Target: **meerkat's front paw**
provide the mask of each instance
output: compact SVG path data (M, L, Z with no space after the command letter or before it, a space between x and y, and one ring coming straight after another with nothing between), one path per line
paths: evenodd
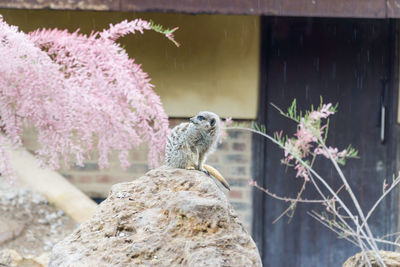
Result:
M195 169L200 171L206 174L206 175L210 176L209 170L208 172L205 168L202 168L204 167L200 165L200 166L196 164L196 165Z

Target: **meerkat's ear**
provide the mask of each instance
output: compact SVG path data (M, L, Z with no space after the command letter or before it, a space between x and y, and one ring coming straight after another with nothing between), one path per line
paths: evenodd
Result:
M210 124L212 126L214 126L216 121L215 119L211 119Z

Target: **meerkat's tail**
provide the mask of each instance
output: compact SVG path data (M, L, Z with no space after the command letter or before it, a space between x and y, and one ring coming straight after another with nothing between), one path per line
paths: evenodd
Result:
M219 171L213 167L209 165L205 164L203 166L204 170L205 169L220 182L223 186L229 190L230 190L230 187L228 183Z

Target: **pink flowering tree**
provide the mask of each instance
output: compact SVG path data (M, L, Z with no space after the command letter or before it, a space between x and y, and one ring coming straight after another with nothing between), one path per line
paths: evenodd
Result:
M295 99L286 113L274 105L282 115L294 121L297 125L297 130L292 138L284 136L282 132L275 133L273 137L267 134L264 126L252 125L255 127L232 126L227 128L247 130L263 136L279 146L284 152L282 163L295 169L297 179L303 179L303 186L299 191L296 198L290 198L283 196L279 196L260 186L252 179L249 184L261 190L273 198L288 202L289 206L275 221L279 220L285 213L292 217L298 202L311 203L321 203L324 207L324 211L320 213L313 211L308 214L342 237L360 248L363 253L366 264L371 265L371 261L366 252L371 250L373 254L367 253L381 265L385 266L379 253L377 243L393 245L400 248L400 245L387 239L378 238L373 235L368 224L368 220L378 205L391 190L400 183L400 176L394 179L390 186L384 181L382 195L368 212L364 213L361 207L340 167L345 164L347 159L358 157L356 150L349 145L346 149L341 150L337 148L326 145L327 134L329 126L329 117L337 112L337 105L323 104L321 98L321 104L314 110L313 108L305 113L297 112ZM320 156L326 158L332 163L342 183L341 187L335 191L326 180L317 173L313 167L315 159ZM307 184L311 184L320 195L321 199L308 200L301 198L302 194ZM352 212L348 205L343 202L339 194L340 190L348 193L357 212Z
M153 90L149 77L115 40L127 34L143 33L144 30L154 30L163 34L177 45L172 33L177 29L165 30L160 26L140 19L124 21L100 32L93 32L88 36L77 32L71 33L57 29L49 30L43 29L26 34L9 25L0 16L0 56L2 60L0 67L0 149L0 174L8 174L12 173L3 145L10 143L15 146L21 146L24 127L34 127L37 132L40 149L35 152L41 163L56 169L60 167L61 161L68 165L73 162L79 165L95 151L98 153L98 163L101 168L107 167L110 154L117 150L121 166L125 168L130 165L128 154L130 150L136 148L143 143L147 143L149 148L148 162L151 167L156 166L162 159L165 141L168 134L168 119L160 100Z

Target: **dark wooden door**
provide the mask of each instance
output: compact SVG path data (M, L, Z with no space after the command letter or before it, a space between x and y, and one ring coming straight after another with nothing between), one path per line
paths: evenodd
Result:
M364 210L368 210L382 193L382 185L385 178L390 179L396 165L396 144L394 135L395 93L393 89L393 30L392 22L388 20L375 20L319 18L279 18L262 18L261 86L260 91L259 122L266 124L269 134L281 129L292 136L297 126L283 117L269 104L271 102L278 106L286 109L295 97L300 108L304 109L309 108L311 104L318 105L321 95L325 102L339 103L339 111L330 121L328 144L344 149L349 143L359 150L360 159L350 160L344 168L344 172L348 179ZM335 235L308 215L306 211L323 209L320 205L299 204L293 219L289 224L286 216L273 225L272 221L287 207L287 203L273 199L255 190L254 195L254 214L253 235L261 253L265 266L339 266L350 256L359 251L353 245ZM295 172L279 163L284 154L277 146L261 138L254 138L254 176L258 182L276 194L295 197L303 181L295 178ZM379 206L370 223L373 231L377 236L396 231L397 197L396 191ZM328 161L317 161L317 169L337 190L341 184ZM383 144L380 136L381 127L380 112L382 103L387 107L386 117L385 138ZM318 198L318 193L309 184L304 197L309 198Z

